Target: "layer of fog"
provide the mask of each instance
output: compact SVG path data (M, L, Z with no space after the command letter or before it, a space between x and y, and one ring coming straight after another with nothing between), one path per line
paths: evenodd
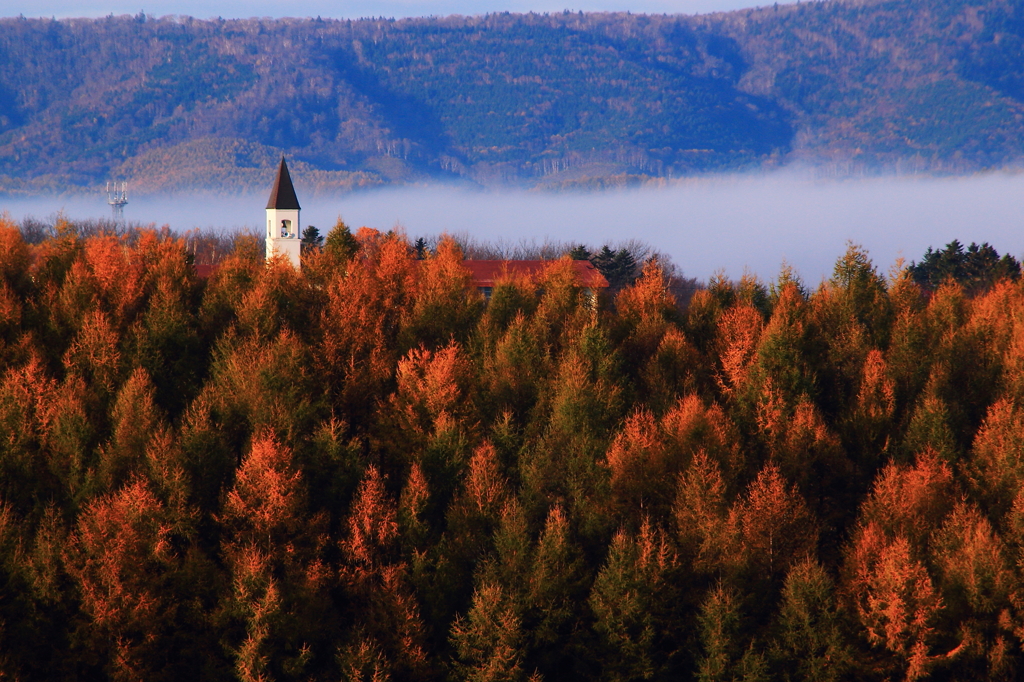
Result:
M834 181L814 180L785 172L771 175L703 178L663 188L573 193L479 191L432 186L365 191L337 197L309 197L297 180L303 226L315 225L325 234L340 214L353 229L363 225L385 230L399 226L412 238L446 232L464 234L479 240L579 242L596 246L639 238L670 257L684 275L706 279L719 270L736 279L747 269L767 280L773 280L785 260L812 286L829 276L848 239L865 247L881 272L885 273L898 257L917 261L929 246L940 247L957 238L964 244L989 242L1000 252L1022 258L1024 248L1024 174L995 174L956 178L881 178ZM132 197L125 213L129 222L169 224L173 230L259 228L263 225L266 196ZM28 215L46 219L62 209L70 218L109 218L104 194L61 199L0 200L0 210L7 210L16 221Z

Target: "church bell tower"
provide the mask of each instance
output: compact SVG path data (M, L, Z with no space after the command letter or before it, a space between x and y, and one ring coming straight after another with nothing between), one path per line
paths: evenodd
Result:
M267 222L266 243L266 257L268 261L275 255L285 255L290 263L298 270L301 266L300 254L301 250L299 215L300 208L285 160L283 155L278 172L266 209Z

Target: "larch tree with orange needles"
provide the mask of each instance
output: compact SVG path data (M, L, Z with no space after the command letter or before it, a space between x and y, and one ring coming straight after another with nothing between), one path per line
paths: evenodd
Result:
M353 606L350 629L360 637L343 645L341 657L346 662L366 643L381 651L383 659L395 675L407 679L421 679L427 674L429 663L424 646L424 628L419 609L409 581L409 568L399 552L399 526L396 505L385 488L384 480L375 467L369 466L355 496L349 518L347 532L340 544L344 559L341 569L342 584Z
M178 601L184 596L170 588L171 578L182 562L167 540L168 529L163 521L163 508L144 481L138 478L116 492L96 499L85 507L66 551L65 561L76 582L90 625L83 634L104 661L105 670L114 680L159 679L177 664L170 658L172 650L168 645L181 634L175 627L182 625L175 612L187 608L187 602Z
M360 240L363 245L357 256L351 260L345 272L337 272L327 287L327 302L321 314L322 346L317 358L318 369L328 381L334 403L357 431L363 431L370 422L377 400L382 400L390 390L401 353L398 346L402 320L412 302L415 283L414 262L408 252L408 246L403 237L367 234Z
M419 270L417 274L414 300L403 322L402 347L424 346L429 349L438 349L454 340L464 343L468 340L483 308L483 300L471 286L471 274L463 265L463 255L457 243L450 236L444 235L437 246L435 252L419 263Z
M818 538L817 526L798 490L784 479L777 466L769 463L749 486L745 496L733 506L730 520L737 535L739 556L735 557L741 570L749 575L755 582L766 581L770 584L778 583L793 565L809 555L814 557Z
M321 557L327 542L323 517L309 514L304 482L300 471L295 468L291 449L281 444L271 435L265 433L254 438L251 449L238 470L233 488L228 492L219 521L223 529L222 551L230 576L232 589L223 606L226 616L240 623L243 636L232 643L236 674L242 680L256 680L279 675L283 669L301 672L315 656L328 655L321 641L327 590L331 582L331 572Z

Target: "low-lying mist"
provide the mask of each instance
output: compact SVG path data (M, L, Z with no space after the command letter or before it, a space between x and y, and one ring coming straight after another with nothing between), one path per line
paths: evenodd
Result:
M448 232L464 234L477 240L578 242L596 246L639 239L671 257L681 274L705 280L719 269L736 279L746 270L773 280L785 260L812 286L828 275L848 240L864 246L883 273L899 258L918 261L928 246L940 247L951 241L990 243L1001 253L1024 256L1024 174L992 174L941 179L884 177L853 180L813 180L790 172L763 175L737 175L695 179L660 188L574 193L479 191L438 186L419 186L361 192L337 197L316 197L304 194L300 178L296 178L304 226L315 225L325 234L340 215L353 229L364 225L384 230L399 226L412 238ZM178 232L193 228L260 229L267 196L199 196L131 197L125 213L128 222L166 224ZM30 216L47 219L62 209L68 217L77 219L109 217L105 196L0 200L0 207L17 220Z

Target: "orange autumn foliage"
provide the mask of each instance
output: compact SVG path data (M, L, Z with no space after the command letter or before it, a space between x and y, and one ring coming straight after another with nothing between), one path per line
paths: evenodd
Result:
M364 235L362 230L356 235L365 244L346 273L337 273L328 285L326 306L321 313L322 351L318 356L321 371L330 379L342 403L353 413L363 412L372 407L374 398L380 398L387 383L393 378L399 356L396 345L402 319L411 301L415 283L413 264L404 239L394 236Z
M788 485L775 464L768 464L750 485L745 496L734 505L730 513L730 523L734 528L744 564L773 578L783 577L792 566L814 551L817 540L817 531L814 520L795 486Z
M422 348L412 350L398 362L396 375L397 389L392 400L393 407L400 416L402 428L414 430L426 435L433 431L436 423L452 418L465 418L468 412L466 400L471 374L469 364L462 350L457 343L453 342L435 352Z
M590 299L566 260L552 262L536 280L499 283L486 303L472 290L455 240L442 239L434 255L419 261L404 235L364 229L331 258L308 254L301 270L265 261L257 237L239 237L215 274L199 278L178 238L163 230L99 236L63 221L55 237L30 246L0 218L0 675L14 679L279 680L648 679L1017 679L1023 669L1024 483L1019 406L1024 395L1024 287L1006 282L977 294L949 285L928 293L899 271L886 284L856 248L846 254L833 281L812 292L786 273L773 286L718 276L682 309L671 298L678 283L651 261L615 301Z
M153 643L163 624L162 620L175 608L172 595L165 591L162 576L173 570L178 559L169 541L170 530L163 520L163 508L144 482L137 479L116 493L96 499L83 510L65 554L65 564L76 582L86 613L112 649L110 673L115 679L132 680L146 677L156 656Z
M278 443L272 435L264 434L254 439L251 450L236 474L235 485L228 494L224 504L223 521L232 531L233 543L239 545L254 545L268 552L272 547L298 533L302 529L305 500L301 474L292 463L290 449Z
M729 395L744 388L749 371L756 357L756 352L764 326L764 322L760 312L749 305L738 305L730 308L723 313L719 323L719 344L718 355L721 365L721 373L718 378L719 384L725 394Z
M898 535L890 541L880 540L876 526L869 525L861 532L853 556L853 594L859 618L869 642L896 655L906 679L915 680L925 677L932 662L930 643L942 606L942 602L924 565L912 556L910 544L906 538Z

